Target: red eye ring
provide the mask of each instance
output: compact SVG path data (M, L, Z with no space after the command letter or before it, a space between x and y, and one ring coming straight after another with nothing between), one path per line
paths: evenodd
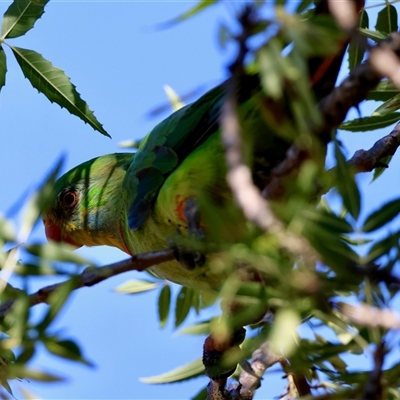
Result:
M67 209L72 208L77 204L78 200L78 195L77 191L72 189L68 189L61 194L60 199L62 206Z

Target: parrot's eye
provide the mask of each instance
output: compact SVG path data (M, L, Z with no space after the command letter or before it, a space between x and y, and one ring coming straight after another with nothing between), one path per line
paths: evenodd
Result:
M62 204L64 208L71 208L75 206L77 204L78 200L78 192L72 189L68 189L61 194L60 198L61 204Z

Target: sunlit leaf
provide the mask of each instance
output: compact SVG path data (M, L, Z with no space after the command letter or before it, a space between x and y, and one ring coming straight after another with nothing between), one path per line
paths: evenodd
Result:
M174 382L179 382L188 380L199 376L203 374L204 370L204 366L201 357L192 362L181 367L179 367L169 372L156 376L145 378L141 378L140 380L145 383L152 384L162 384Z
M80 95L70 80L61 69L55 67L40 54L32 50L11 46L10 47L25 76L30 82L34 88L45 95L51 102L55 102L62 107L66 108L70 113L77 116L86 123L88 123L94 129L107 136L110 136L104 129L92 112L85 101L81 99Z
M398 21L397 10L393 5L386 2L384 8L378 13L377 22L375 27L377 31L383 32L388 34L394 32L398 30Z
M372 114L372 116L378 115L382 116L383 115L389 114L400 109L400 93L399 93L385 102L376 109Z
M44 258L50 260L56 261L69 262L80 265L90 265L94 266L92 262L78 255L77 253L73 252L76 249L72 246L67 244L50 241L49 243L39 244L26 245L25 248L29 253L38 257Z
M64 381L64 378L58 375L38 370L29 369L23 366L15 365L10 365L10 373L11 377L18 378L24 378L37 381L44 382L59 382Z
M369 39L370 39L376 42L380 42L382 40L387 38L388 36L388 35L382 32L377 31L373 31L369 29L364 28L360 28L359 31L365 36Z
M43 15L45 6L50 0L14 0L5 13L3 19L2 23L1 38L15 38L23 35L31 29L32 29L36 21Z
M370 232L378 229L382 227L387 223L393 220L400 212L400 199L395 199L381 206L367 217L362 229L365 232Z
M271 331L269 339L273 352L277 354L282 354L286 357L290 357L295 349L297 340L297 334L296 330L301 321L298 313L291 309L280 309L275 317L274 324Z
M400 92L399 90L391 81L387 80L382 80L374 90L370 91L367 97L368 100L382 101L386 101L390 99L396 95Z
M391 125L400 120L400 113L392 113L386 114L377 115L355 119L341 124L339 127L339 129L356 132L366 131L370 131L386 127Z
M181 334L190 335L203 335L210 334L211 332L211 324L210 320L205 322L201 322L194 325L189 326L178 331L178 334L183 335Z
M10 222L4 217L0 215L0 239L1 239L6 242L11 242L15 240L15 235L14 230Z
M134 294L141 293L153 290L159 286L159 283L145 280L128 280L116 288L115 291L119 293L130 294Z
M164 327L168 318L170 309L171 297L171 290L170 286L167 281L160 292L158 300L158 310L160 325L162 327Z
M164 85L163 88L170 102L172 110L175 111L179 110L181 108L185 105L179 95L168 85Z

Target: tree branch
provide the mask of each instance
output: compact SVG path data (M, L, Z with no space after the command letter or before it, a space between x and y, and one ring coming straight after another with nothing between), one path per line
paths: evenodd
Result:
M60 287L72 281L74 290L84 287L90 287L107 279L125 272L132 271L143 271L152 266L163 262L170 261L175 259L174 254L172 249L166 249L157 251L135 255L128 259L100 267L88 267L80 274L67 281L44 287L29 296L30 304L31 307L38 304L47 302L51 294ZM0 306L0 318L4 318L14 305L15 300L11 300L4 303Z
M400 144L400 122L398 122L391 133L377 141L369 150L358 150L348 162L355 167L356 172L369 172L378 167L388 167L387 165L382 163L381 160L386 157L394 155Z
M325 144L329 143L332 137L331 132L343 122L350 108L358 106L367 96L370 91L375 88L382 78L384 70L381 67L381 63L377 63L378 56L384 51L397 59L400 55L400 33L393 33L388 39L379 43L371 50L369 58L365 63L358 65L342 83L337 87L326 97L320 101L318 105L322 116L322 124L311 128L312 132ZM310 157L306 149L300 147L296 144L293 144L287 153L286 157L271 173L272 179L263 191L263 198L277 200L281 198L284 192L282 189L281 181L283 177L288 176L297 171L305 160ZM391 67L391 78L395 73Z

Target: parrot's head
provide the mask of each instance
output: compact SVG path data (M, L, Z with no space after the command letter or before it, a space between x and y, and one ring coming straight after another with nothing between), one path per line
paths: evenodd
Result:
M90 246L101 245L108 245L120 247L121 237L121 219L125 213L121 193L121 186L127 167L132 159L132 154L126 153L117 153L103 156L90 160L74 168L58 179L43 214L43 219L46 235L49 240L68 243L77 247L84 245Z

